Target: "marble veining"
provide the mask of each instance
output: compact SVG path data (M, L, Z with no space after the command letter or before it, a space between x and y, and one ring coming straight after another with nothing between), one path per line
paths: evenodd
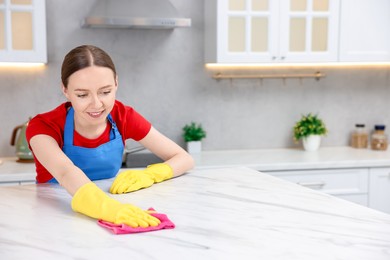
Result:
M235 167L230 168L195 170L181 177L172 179L143 190L123 195L109 195L123 202L132 203L142 208L153 207L157 210L166 213L176 225L176 229L129 235L114 235L101 227L92 219L72 211L70 205L71 198L61 186L50 184L29 185L0 188L0 251L1 259L67 259L108 259L112 258L149 259L285 259L293 260L320 259L390 260L390 215L383 213L261 173L248 168ZM112 180L96 181L96 184L107 192Z

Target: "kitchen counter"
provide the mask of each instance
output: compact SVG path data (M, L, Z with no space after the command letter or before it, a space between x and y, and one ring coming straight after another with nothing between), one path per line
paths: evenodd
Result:
M386 151L376 151L368 149L356 149L349 147L321 147L318 151L312 152L307 152L301 149L265 149L243 150L232 150L204 151L199 154L193 155L196 162L196 168L201 169L244 166L261 171L277 171L301 169L322 169L343 168L376 167L390 167L390 150ZM15 158L0 158L3 162L0 165L0 182L35 181L35 163L18 163Z
M150 188L123 195L110 195L123 202L131 203L143 208L153 207L157 210L167 214L176 225L175 229L128 235L115 235L97 225L95 220L72 211L70 206L71 198L62 187L56 184L46 184L5 187L0 187L0 250L2 259L107 259L111 258L150 259L296 259L339 259L362 259L390 260L390 215L348 202L247 168L236 167L230 168L195 170L183 176L154 185ZM108 190L112 180L96 181L103 190Z
M30 162L26 163L17 162L17 158L15 157L2 157L4 158L0 158L1 163L0 164L0 182L9 183L16 183L20 181L29 182L35 182L35 178L36 174L35 169L35 164Z
M315 169L353 168L370 167L390 167L390 150L384 151L377 151L369 149L357 149L349 147L321 147L318 151L308 152L301 149L269 149L247 150L238 150L204 151L200 154L194 155L197 167L202 168L215 168L231 166L246 166L261 171L275 171L292 170Z

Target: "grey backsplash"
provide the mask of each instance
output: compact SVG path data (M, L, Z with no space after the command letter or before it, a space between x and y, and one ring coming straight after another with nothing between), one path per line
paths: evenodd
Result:
M203 0L172 0L172 2L183 15L192 18L192 27L176 29L172 31L160 30L80 29L80 21L89 10L94 0L77 1L51 0L46 2L47 14L48 56L49 62L44 69L22 69L0 68L1 95L0 132L0 156L14 156L14 149L9 143L13 128L36 114L50 110L65 100L60 92L60 68L63 57L71 48L81 44L93 44L101 47L110 53L117 67L119 78L118 99L132 106L152 122L155 127L181 145L185 146L181 136L184 124L194 121L201 123L207 131L207 137L203 143L203 150L226 149L256 149L289 147L298 146L292 140L292 127L303 113L318 113L325 122L330 131L323 141L323 146L339 146L348 145L349 134L355 123L365 123L370 130L376 122L390 126L389 104L390 98L390 68L360 69L341 68L335 69L321 69L328 76L318 81L311 79L269 79L265 80L251 79L218 80L212 79L204 67L203 56ZM307 69L311 74L313 69Z

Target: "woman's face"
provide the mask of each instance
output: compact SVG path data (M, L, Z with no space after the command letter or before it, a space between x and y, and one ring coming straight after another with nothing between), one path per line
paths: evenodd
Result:
M74 73L69 77L67 89L62 85L63 92L67 99L71 102L75 112L75 119L79 124L88 125L98 125L106 122L106 118L113 108L115 100L117 88L117 78L115 78L112 70L105 67L92 66L80 70Z

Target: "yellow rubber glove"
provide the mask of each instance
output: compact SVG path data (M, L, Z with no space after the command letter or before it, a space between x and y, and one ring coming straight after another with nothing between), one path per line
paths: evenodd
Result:
M149 165L146 169L142 170L130 170L124 171L118 174L111 186L110 192L114 194L119 194L126 193L149 187L155 183L158 183L168 179L172 178L173 174L173 170L168 164L164 163L159 163L157 164Z
M111 198L100 189L92 182L89 182L78 189L73 198L71 204L72 208L75 212L79 212L93 218L102 220L117 224L125 224L132 227L139 227L157 226L161 221L150 215L145 211L137 207L130 204L123 204Z

